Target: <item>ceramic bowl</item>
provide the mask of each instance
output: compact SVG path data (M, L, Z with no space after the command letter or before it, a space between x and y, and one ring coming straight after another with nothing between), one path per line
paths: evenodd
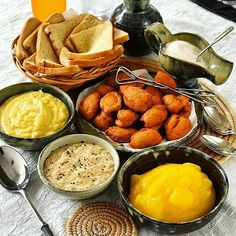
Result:
M169 147L154 148L147 150L147 151L135 154L125 162L118 174L118 186L120 195L125 205L128 209L131 215L141 224L148 226L153 230L160 233L174 234L175 233L182 234L197 230L207 224L215 217L220 210L228 194L229 185L227 177L222 167L214 160L204 153L188 147L176 146L167 146ZM207 214L195 220L179 223L171 223L158 221L143 214L132 206L128 198L130 190L130 177L134 174L142 174L164 163L184 163L189 162L199 165L204 173L207 174L210 179L213 183L216 193L216 203L214 208Z
M223 84L229 77L233 68L233 63L227 60L215 53L215 51L211 48L202 55L209 67L206 69L198 65L175 58L167 55L163 50L163 49L168 42L176 40L182 40L194 45L202 50L210 44L202 37L196 34L184 32L173 34L161 23L154 23L146 29L145 34L145 38L148 44L154 52L158 54L160 62L162 66L166 71L175 76L179 79L189 87L197 87L196 78L202 77L211 80L214 84L219 85Z
M68 135L55 140L46 146L42 151L39 156L38 163L38 173L41 180L50 190L71 199L85 199L93 197L99 194L107 188L111 183L115 177L119 167L119 163L120 163L118 154L116 150L109 143L102 139L91 135L81 134L71 134L73 135ZM55 150L59 148L68 144L78 143L82 141L86 143L94 143L101 146L108 151L111 155L113 159L115 165L113 174L104 182L94 187L87 190L81 191L72 191L64 190L54 187L50 183L46 178L43 171L44 163L48 156Z
M4 140L8 144L15 147L26 150L38 150L44 147L53 140L65 134L68 130L72 124L75 111L74 110L74 106L72 101L70 97L65 92L58 88L50 85L41 84L37 83L20 83L18 84L12 85L1 90L0 91L0 105L6 100L10 97L19 94L30 91L37 91L41 90L54 96L61 100L65 104L69 111L69 119L63 128L51 135L45 137L32 139L20 138L14 137L1 132L0 133L0 138Z

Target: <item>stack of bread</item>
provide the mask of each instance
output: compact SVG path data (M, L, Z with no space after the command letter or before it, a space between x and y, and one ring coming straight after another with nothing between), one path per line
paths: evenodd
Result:
M63 14L59 13L55 13L43 22L41 22L36 18L33 17L27 20L17 41L15 55L18 60L24 68L34 73L39 73L49 75L57 75L61 76L68 75L74 75L86 70L88 70L92 67L99 67L120 57L124 50L121 44L129 39L128 34L125 32L114 27L109 20L105 21L100 20L96 17L85 13L78 15L66 20Z

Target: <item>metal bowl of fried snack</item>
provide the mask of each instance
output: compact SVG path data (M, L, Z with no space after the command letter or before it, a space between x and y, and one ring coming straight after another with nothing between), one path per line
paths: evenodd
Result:
M116 83L114 74L108 76L101 82L84 90L78 97L76 106L77 114L75 124L81 132L95 135L105 139L111 143L117 150L128 152L136 152L154 146L181 144L190 138L196 131L202 120L202 112L201 105L180 94L176 94L168 90L163 90L150 86L138 83L120 85ZM173 88L177 87L176 81L170 75L160 69L154 76L155 81L166 85ZM121 74L121 78L127 78L126 74Z

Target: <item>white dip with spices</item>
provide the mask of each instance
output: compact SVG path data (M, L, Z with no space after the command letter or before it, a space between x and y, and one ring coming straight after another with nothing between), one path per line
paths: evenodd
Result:
M44 164L44 174L47 179L50 183L53 186L60 189L74 191L81 191L89 189L102 183L106 181L113 174L114 170L114 162L112 157L110 153L100 145L86 143L80 142L82 143L70 144L62 147L52 152L46 160Z

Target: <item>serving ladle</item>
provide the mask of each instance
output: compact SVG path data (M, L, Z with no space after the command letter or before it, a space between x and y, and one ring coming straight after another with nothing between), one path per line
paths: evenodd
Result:
M200 139L202 142L204 144L210 149L215 152L221 155L227 155L225 156L232 155L235 151L236 153L236 148L233 147L229 142L222 139L221 138L209 135L203 135Z
M11 192L16 193L20 193L25 199L33 211L34 213L41 225L41 229L44 233L47 236L53 236L53 234L50 229L47 223L45 223L30 200L28 198L26 193L25 188L29 182L30 176L29 170L27 165L24 159L21 154L14 149L8 146L1 146L0 149L0 184L6 189Z
M222 135L231 135L236 133L232 130L232 129L229 121L226 116L225 116L217 111L216 108L210 106L207 106L203 107L203 117L207 124L216 132Z

